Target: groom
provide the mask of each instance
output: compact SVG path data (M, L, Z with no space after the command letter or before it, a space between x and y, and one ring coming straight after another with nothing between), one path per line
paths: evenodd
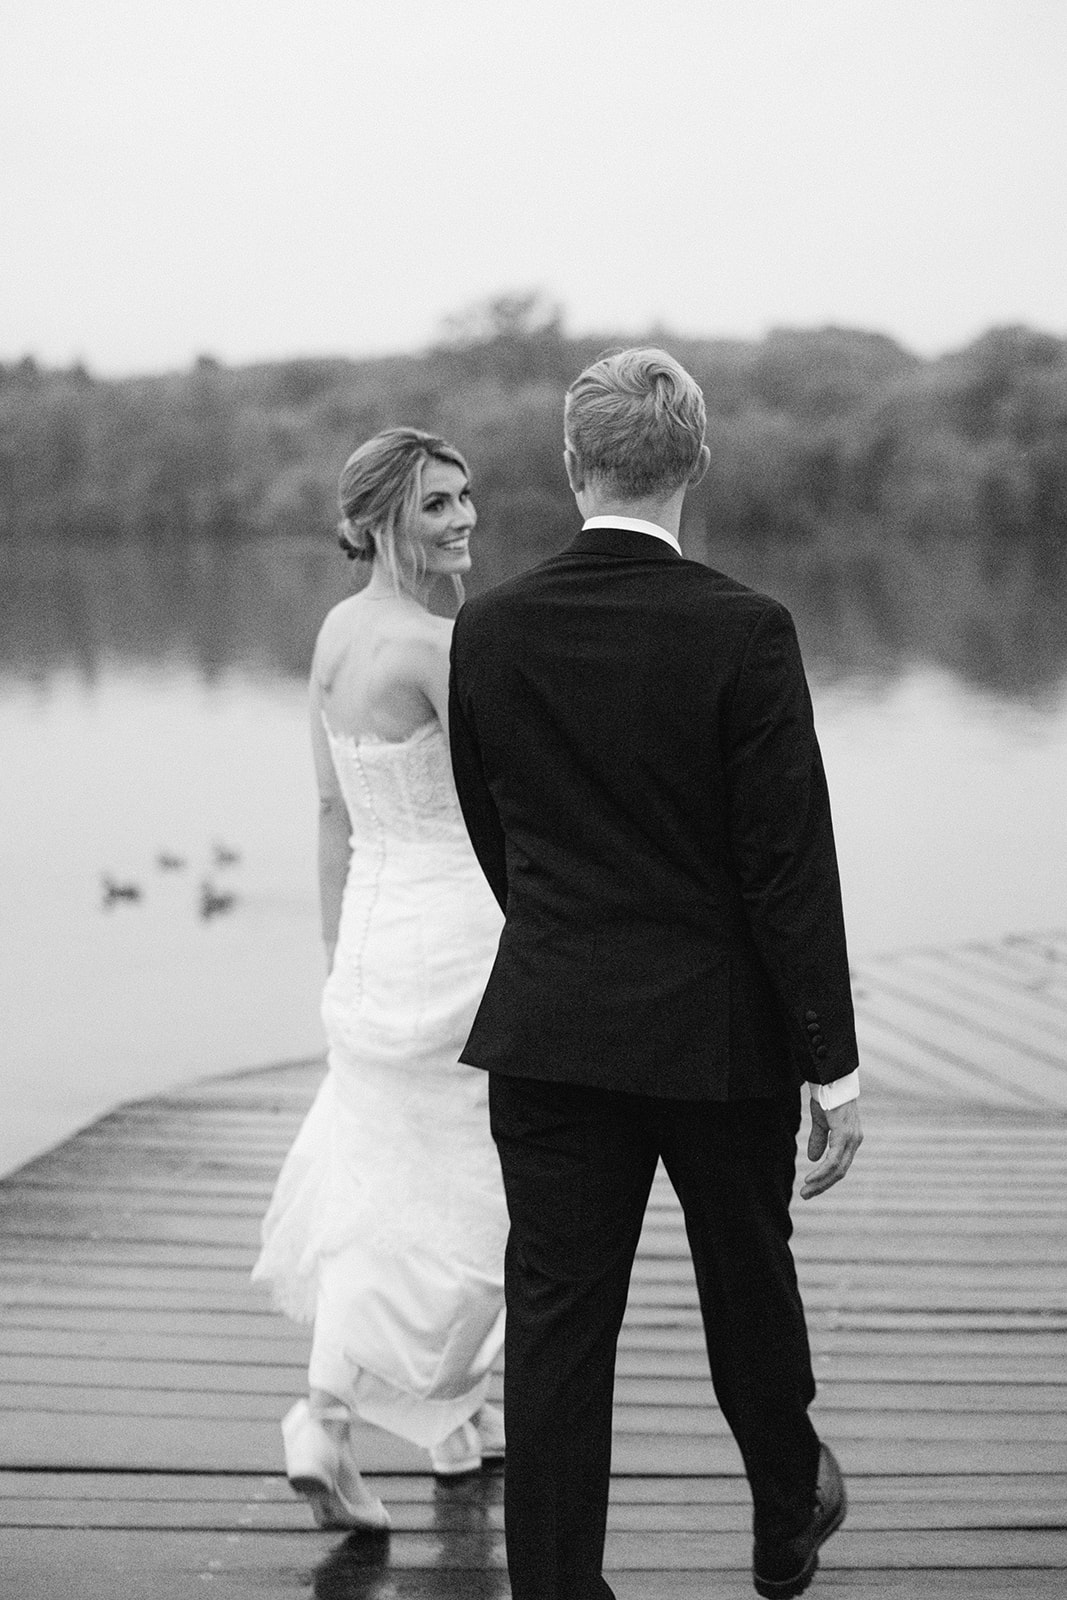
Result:
M842 1179L860 1142L856 1046L838 876L826 786L793 622L782 605L682 556L677 538L684 494L708 466L703 396L692 378L662 350L632 349L596 362L571 385L565 407L565 468L585 525L565 551L463 607L453 638L450 733L457 789L474 848L506 917L499 952L462 1059L490 1072L490 1111L509 1207L505 1400L508 1439L505 1520L513 1600L612 1600L601 1571L607 1511L615 1348L656 1161L662 1159L685 1213L716 1397L741 1451L754 1502L753 1582L763 1597L799 1595L813 1577L821 1544L845 1517L844 1484L806 1414L816 1389L789 1239L801 1081L811 1086L808 1199Z

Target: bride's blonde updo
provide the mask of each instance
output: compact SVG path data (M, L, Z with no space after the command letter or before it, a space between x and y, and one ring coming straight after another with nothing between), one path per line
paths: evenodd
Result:
M341 518L338 529L339 543L350 559L368 561L379 559L399 591L422 579L424 558L420 546L412 543L409 531L421 504L423 470L427 461L433 460L456 466L469 477L469 467L460 452L440 437L409 427L392 427L377 434L353 451L340 475L338 495Z

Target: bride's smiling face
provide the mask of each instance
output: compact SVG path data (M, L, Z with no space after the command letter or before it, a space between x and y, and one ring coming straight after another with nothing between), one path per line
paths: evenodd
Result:
M454 464L431 459L425 463L422 475L422 490L419 508L407 532L427 575L462 574L470 569L469 536L477 520L467 476L463 470Z

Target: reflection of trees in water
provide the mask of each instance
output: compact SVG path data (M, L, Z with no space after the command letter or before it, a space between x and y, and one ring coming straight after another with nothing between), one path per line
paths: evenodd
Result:
M338 550L325 551L305 541L255 541L240 545L166 543L60 547L29 544L8 546L4 554L5 580L0 591L0 668L37 678L59 668L72 668L90 679L104 662L141 665L192 664L208 681L231 669L283 677L302 676L307 670L316 633L325 612L351 590L352 572Z
M1067 560L1024 545L992 557L981 545L949 543L917 549L902 543L879 544L876 533L869 541L858 541L850 550L811 548L735 551L708 549L710 563L783 601L794 612L810 674L822 681L858 676L889 679L919 663L940 666L968 684L1010 696L1029 696L1055 686L1067 672Z
M361 581L362 569L354 569L329 542L261 539L234 544L150 541L92 546L13 542L5 547L0 595L0 669L36 681L59 669L73 670L90 682L104 664L190 664L208 680L230 670L289 678L306 674L317 628L326 611ZM843 540L719 547L710 542L704 554L713 565L783 600L795 614L810 670L819 680L857 675L888 679L915 663L937 664L970 683L1010 695L1029 695L1054 685L1067 670L1067 559L1063 550L1032 542L946 541L917 545L890 539L877 523ZM506 574L506 549L499 546L467 583L471 593Z

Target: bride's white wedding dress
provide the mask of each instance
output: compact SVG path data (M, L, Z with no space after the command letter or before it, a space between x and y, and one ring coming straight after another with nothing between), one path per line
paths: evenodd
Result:
M336 952L321 1009L328 1043L328 1072L282 1168L263 1226L263 1247L252 1277L270 1284L277 1305L298 1319L315 1322L308 1382L341 1398L354 1413L430 1449L478 1410L503 1339L503 1259L507 1220L498 1160L489 1132L486 1074L457 1062L492 964L503 919L470 846L454 790L446 738L436 720L398 744L326 732L352 823L352 847Z

